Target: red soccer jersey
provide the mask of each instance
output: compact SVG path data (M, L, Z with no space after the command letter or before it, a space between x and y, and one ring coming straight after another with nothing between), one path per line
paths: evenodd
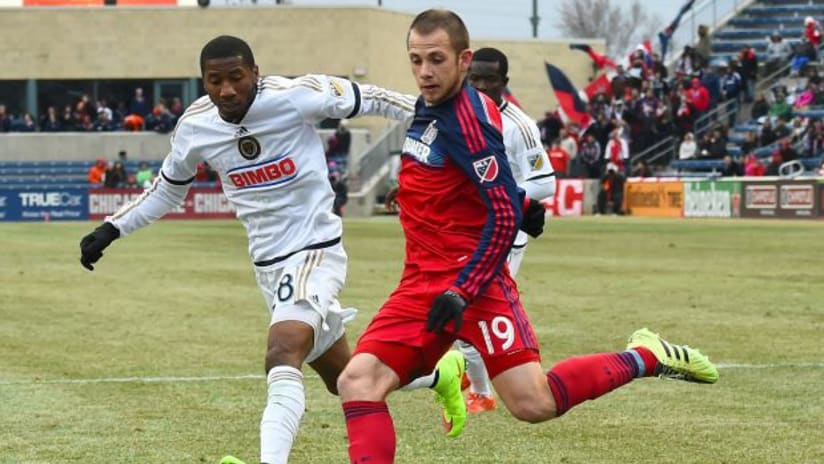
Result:
M501 117L495 104L487 97L465 84L461 92L451 99L437 106L426 106L420 97L416 105L415 117L404 144L397 200L400 206L400 219L406 238L406 272L454 272L456 278L451 288L471 301L484 290L503 265L521 221L521 199L506 157L501 132Z

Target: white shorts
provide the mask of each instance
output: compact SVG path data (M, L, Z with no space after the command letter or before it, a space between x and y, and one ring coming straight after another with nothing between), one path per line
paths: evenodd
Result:
M322 249L301 251L283 261L268 266L255 268L256 279L271 315L270 326L280 321L300 321L312 327L314 331L314 344L305 361L311 363L328 350L344 334L344 323L349 321L354 316L354 312L341 310L337 297L345 282L347 266L347 256L342 245L338 244Z

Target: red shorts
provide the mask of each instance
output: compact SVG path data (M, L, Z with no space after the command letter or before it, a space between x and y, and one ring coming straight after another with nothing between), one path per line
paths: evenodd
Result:
M502 271L494 278L483 294L476 298L464 311L462 328L456 334L452 323L442 335L425 331L428 312L435 297L450 287L455 279L455 274L405 272L400 284L372 320L358 341L355 353L372 353L397 374L402 386L417 377L431 373L440 358L458 338L474 346L481 354L491 379L509 368L533 361L540 361L538 342L527 316L520 302L516 284L507 272Z

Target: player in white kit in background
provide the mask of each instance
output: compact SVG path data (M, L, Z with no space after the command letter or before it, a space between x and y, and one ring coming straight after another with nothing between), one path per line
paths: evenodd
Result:
M503 139L507 156L515 181L526 193L527 197L540 201L551 197L555 194L556 182L554 172L543 146L538 128L532 119L517 106L503 98L503 93L509 81L508 74L508 60L504 53L494 48L482 48L475 51L468 75L469 84L489 97L497 104L503 120ZM471 414L496 409L496 403L491 391L489 379L480 354L469 344L459 341L458 345L466 360L466 370L470 383L470 391L467 400L467 409ZM522 229L518 233L508 256L508 265L513 278L517 275L527 244L528 236Z
M251 49L242 39L221 35L205 45L199 58L206 95L193 103L182 115L171 137L171 149L156 180L140 197L111 216L81 241L81 264L91 271L105 249L117 237L124 237L164 216L183 202L194 178L198 161L207 161L219 174L225 195L236 209L237 216L246 229L257 280L271 314L265 363L269 396L260 425L261 464L286 464L306 404L301 366L307 362L324 381L329 392L337 394L336 379L351 357L343 325L352 314L340 309L337 298L346 277L347 256L341 243L342 220L332 213L334 194L330 186L322 142L315 130L316 123L326 118L349 118L361 115L376 115L402 120L414 112L415 98L368 85L361 85L341 78L310 74L293 80L280 77L260 77ZM222 462L241 462L228 456Z

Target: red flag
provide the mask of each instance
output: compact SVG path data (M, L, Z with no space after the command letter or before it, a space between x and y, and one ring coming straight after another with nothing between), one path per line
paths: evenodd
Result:
M583 132L591 123L592 119L588 112L585 104L578 95L578 92L563 72L558 68L546 62L546 70L551 84L554 90L557 101L558 100L561 115L568 121L578 124Z
M605 93L610 100L613 95L611 83L611 78L607 73L602 73L595 79L590 82L584 90L590 102L596 94Z

